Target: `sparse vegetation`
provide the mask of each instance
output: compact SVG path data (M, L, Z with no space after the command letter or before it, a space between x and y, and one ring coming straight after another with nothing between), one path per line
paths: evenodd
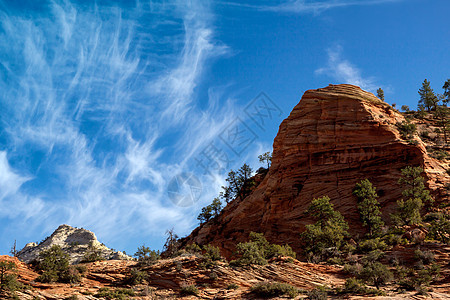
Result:
M102 251L96 246L92 243L94 242L90 242L81 262L92 262L105 260L105 259L102 255Z
M251 232L249 236L249 242L243 243L239 243L237 246L237 251L240 256L237 260L230 262L231 264L239 266L250 265L254 264L258 265L262 265L267 264L267 260L274 257L281 256L289 256L295 258L296 254L289 245L280 245L270 244L267 240L262 233Z
M396 125L399 130L399 131L403 138L407 140L411 140L414 136L417 130L417 128L415 124L408 121L402 121L401 123L397 123L397 125Z
M146 272L138 270L139 269L133 268L127 276L124 281L126 284L133 285L140 284L144 282L148 278L148 274Z
M95 294L95 297L104 298L108 300L116 299L120 300L124 300L136 295L132 289L120 289L112 290L108 288L104 287L106 288L100 288L97 294Z
M138 247L137 251L134 255L138 260L140 264L146 265L154 263L161 258L159 249L158 251L152 250L144 245L143 245L139 247Z
M272 153L270 152L266 152L261 155L258 156L259 162L268 164L267 165L267 169L269 169L272 161Z
M199 292L198 288L194 285L189 285L182 287L180 291L180 294L184 296L191 295L197 296Z
M259 283L255 285L251 288L252 293L253 293L260 297L266 298L277 297L281 296L286 295L292 298L296 297L299 293L297 288L285 283L273 282L265 282L263 283Z

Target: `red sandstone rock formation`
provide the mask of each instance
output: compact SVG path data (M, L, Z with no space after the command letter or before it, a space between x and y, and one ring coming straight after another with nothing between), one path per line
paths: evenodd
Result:
M305 211L313 198L329 195L336 210L341 212L350 225L350 232L354 234L364 233L356 206L356 198L351 194L355 184L366 177L376 186L385 221L389 222L389 213L395 209L396 201L401 199L401 186L397 183L401 173L401 169L409 165L424 167L427 183L437 202L448 201L450 196L444 186L450 182L450 177L445 171L444 164L432 158L427 154L426 145L416 133L413 143L404 139L395 124L405 120L403 116L386 103L355 86L345 85L331 85L325 88L307 91L288 117L281 124L273 145L273 156L272 165L268 173L252 194L242 201L236 199L225 208L216 221L207 223L193 231L184 243L195 242L202 244L211 243L220 247L224 255L231 256L237 242L246 240L250 231L262 232L271 243L289 243L296 251L300 251L299 235L312 220L305 215Z

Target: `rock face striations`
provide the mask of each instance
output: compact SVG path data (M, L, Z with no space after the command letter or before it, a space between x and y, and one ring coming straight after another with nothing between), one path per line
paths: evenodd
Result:
M289 243L295 251L300 251L299 234L304 231L305 225L314 222L304 213L312 199L328 195L336 209L340 211L348 222L351 234L359 234L364 232L359 219L356 198L351 194L356 183L367 178L376 186L385 221L389 222L389 213L395 209L396 201L402 198L401 187L398 183L402 168L411 165L424 167L427 185L438 203L449 200L449 194L445 186L450 183L450 177L446 172L446 165L427 155L427 144L416 134L408 140L403 137L397 125L405 120L402 114L395 110L391 106L356 86L344 85L331 85L325 88L307 91L288 117L281 124L273 145L273 155L272 164L266 176L251 194L244 201L235 200L230 203L216 220L205 224L195 230L185 239L185 243L195 242L201 244L211 243L220 247L225 255L230 256L235 248L236 243L247 239L250 231L262 231L271 243Z
M62 225L57 228L53 234L40 243L28 243L23 249L18 252L17 256L22 262L29 263L38 258L40 252L44 250L48 249L54 245L58 245L69 255L71 264L75 264L81 262L84 258L87 252L93 249L102 257L108 260L112 259L119 260L127 260L132 258L126 255L121 252L110 249L98 241L94 233L85 229L72 227L68 225Z

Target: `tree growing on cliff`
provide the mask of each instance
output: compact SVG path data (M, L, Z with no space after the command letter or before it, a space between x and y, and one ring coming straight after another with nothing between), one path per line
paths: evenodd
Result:
M359 183L357 183L352 193L359 199L358 208L363 226L366 226L369 230L369 235L372 236L384 225L384 223L381 218L380 204L378 200L378 196L376 192L376 189L368 179L364 179Z
M219 198L217 197L216 197L211 204L207 206L202 208L202 211L197 218L200 222L200 224L207 222L211 219L217 217L220 213L222 209L222 204Z
M380 100L384 101L385 100L384 93L384 92L382 88L378 88L377 91L377 96Z
M420 96L419 105L423 105L423 107L425 107L428 112L430 112L435 109L438 102L438 98L437 97L434 93L432 87L431 89L430 83L426 78L418 92Z
M266 152L258 156L260 164L261 163L266 163L267 165L267 169L269 169L271 164L272 158L272 154L269 150L269 152Z
M404 199L397 201L398 207L396 213L392 215L393 222L399 225L408 224L406 225L419 224L422 220L420 211L424 206L424 204L432 204L433 200L429 192L425 187L424 183L424 179L422 176L423 168L408 166L401 170L402 176L398 181L404 188L402 194Z
M306 225L306 231L301 234L301 237L305 245L305 249L306 253L312 252L310 253L317 255L322 255L323 250L327 248L335 248L339 249L343 240L348 234L347 230L349 228L347 223L344 219L340 212L334 210L333 206L330 202L328 195L317 199L313 199L306 213L311 216L317 221L313 224Z
M228 182L228 186L222 186L223 191L220 193L220 197L224 199L228 203L237 197L242 200L250 193L250 189L254 183L250 178L252 174L252 169L248 164L244 164L241 168L236 171L232 170L228 173L228 177L226 178L226 182Z
M167 258L171 258L177 256L180 245L179 238L177 234L175 233L173 228L171 229L166 231L166 234L167 238L165 243L163 247L163 251L161 255L162 257Z
M447 79L447 80L444 84L442 88L444 89L444 94L443 94L445 97L443 101L443 104L446 106L450 101L450 79Z

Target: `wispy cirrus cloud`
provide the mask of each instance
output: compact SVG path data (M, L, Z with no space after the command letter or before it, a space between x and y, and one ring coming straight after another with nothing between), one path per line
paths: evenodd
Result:
M347 60L342 57L343 48L341 46L337 46L327 50L328 56L328 60L326 66L320 68L315 71L315 75L325 75L335 79L341 83L346 83L355 85L359 86L363 89L373 92L376 90L375 79L369 77L367 78L362 76L360 69Z
M207 3L199 1L170 1L164 4L139 2L125 10L117 5L81 5L74 1L50 1L43 11L26 13L12 9L0 11L0 39L9 42L0 44L0 66L4 75L0 77L0 90L1 126L5 134L0 146L9 157L0 153L0 167L3 172L0 185L8 186L4 199L17 199L15 204L31 208L26 210L2 210L0 216L20 223L23 216L35 220L34 232L49 232L62 222L91 229L104 239L125 242L136 234L136 228L145 228L146 235L162 235L166 229L172 227L184 234L196 224L194 216L199 207L182 208L174 206L167 198L167 184L174 175L188 167L197 150L214 138L223 126L234 119L234 110L225 97L219 97L207 107L200 106L194 91L203 80L207 63L227 53L227 47L215 39L212 13ZM209 201L217 191L205 189L198 203ZM12 233L5 231L0 238L3 242ZM177 128L172 128L175 123L182 124Z
M326 0L322 1L306 0L289 0L276 5L270 6L270 5L261 7L261 9L271 11L277 12L294 13L309 13L318 14L324 11L336 8L339 8L351 6L360 6L375 5L389 3L399 2L404 0L361 0L357 1L353 0Z

